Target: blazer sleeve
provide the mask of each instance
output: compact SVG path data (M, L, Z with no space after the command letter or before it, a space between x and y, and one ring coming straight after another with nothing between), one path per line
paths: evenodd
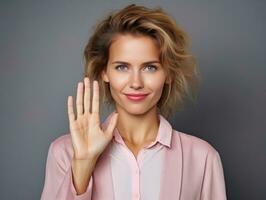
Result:
M205 169L203 182L201 196L200 200L225 200L227 199L226 194L226 190L224 176L223 168L221 160L219 153L215 150L208 152L208 154Z
M45 177L44 185L43 190L41 196L41 200L91 200L92 192L93 180L93 176L91 176L86 192L78 196L73 183L72 171L71 164L65 166L63 159L63 154L62 149L57 146L52 142L49 148L48 153L46 164Z

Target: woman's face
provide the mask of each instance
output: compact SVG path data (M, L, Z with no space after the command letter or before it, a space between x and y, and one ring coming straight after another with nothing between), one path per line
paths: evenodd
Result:
M160 98L162 93L164 84L166 81L166 73L159 60L159 50L155 42L150 37L144 36L134 36L127 34L129 35L119 35L112 43L109 50L109 58L106 70L102 72L102 77L105 82L109 82L111 94L116 103L116 108L125 110L127 112L133 114L142 114L148 111L152 108L156 109L156 105ZM140 100L134 100L125 94L140 94L138 93L147 94L145 98Z

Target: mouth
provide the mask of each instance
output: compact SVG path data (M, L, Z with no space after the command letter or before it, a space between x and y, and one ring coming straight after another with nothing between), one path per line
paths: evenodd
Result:
M134 101L141 101L145 99L148 95L149 94L125 94L129 100Z

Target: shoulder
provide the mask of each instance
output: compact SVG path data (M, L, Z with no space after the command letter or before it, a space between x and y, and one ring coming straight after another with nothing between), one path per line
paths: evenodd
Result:
M64 150L68 150L71 146L72 144L71 139L71 135L69 134L66 134L62 135L53 140L50 145L54 153L60 152L60 151Z
M59 164L61 164L67 166L70 164L70 161L72 157L73 153L71 137L72 136L68 133L65 134L60 136L53 140L50 145L49 150L49 154L55 158Z
M191 134L186 133L179 131L173 129L173 139L175 142L179 142L182 147L183 152L188 153L190 153L205 156L212 154L213 155L217 154L218 152L214 147L214 146L207 141L199 137L195 136Z
M51 143L52 146L57 149L58 148L65 148L71 144L71 135L68 133L66 133L54 139Z

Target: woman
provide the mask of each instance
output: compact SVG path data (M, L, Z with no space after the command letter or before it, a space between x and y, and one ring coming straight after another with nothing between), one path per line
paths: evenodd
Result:
M133 4L112 13L97 26L85 49L84 54L86 60L84 81L79 83L77 89L76 107L77 113L75 117L72 96L68 96L68 113L70 133L60 137L51 143L47 158L45 182L41 199L46 200L58 199L63 200L82 199L91 200L126 200L131 199L154 200L158 199L163 200L179 199L186 200L226 200L226 195L223 170L219 153L207 142L199 138L173 129L167 119L172 112L182 108L185 98L195 95L198 77L194 60L187 50L187 38L185 32L178 27L173 19L160 8L151 9ZM100 106L106 103L115 106L115 111L111 113L103 123L100 122Z

